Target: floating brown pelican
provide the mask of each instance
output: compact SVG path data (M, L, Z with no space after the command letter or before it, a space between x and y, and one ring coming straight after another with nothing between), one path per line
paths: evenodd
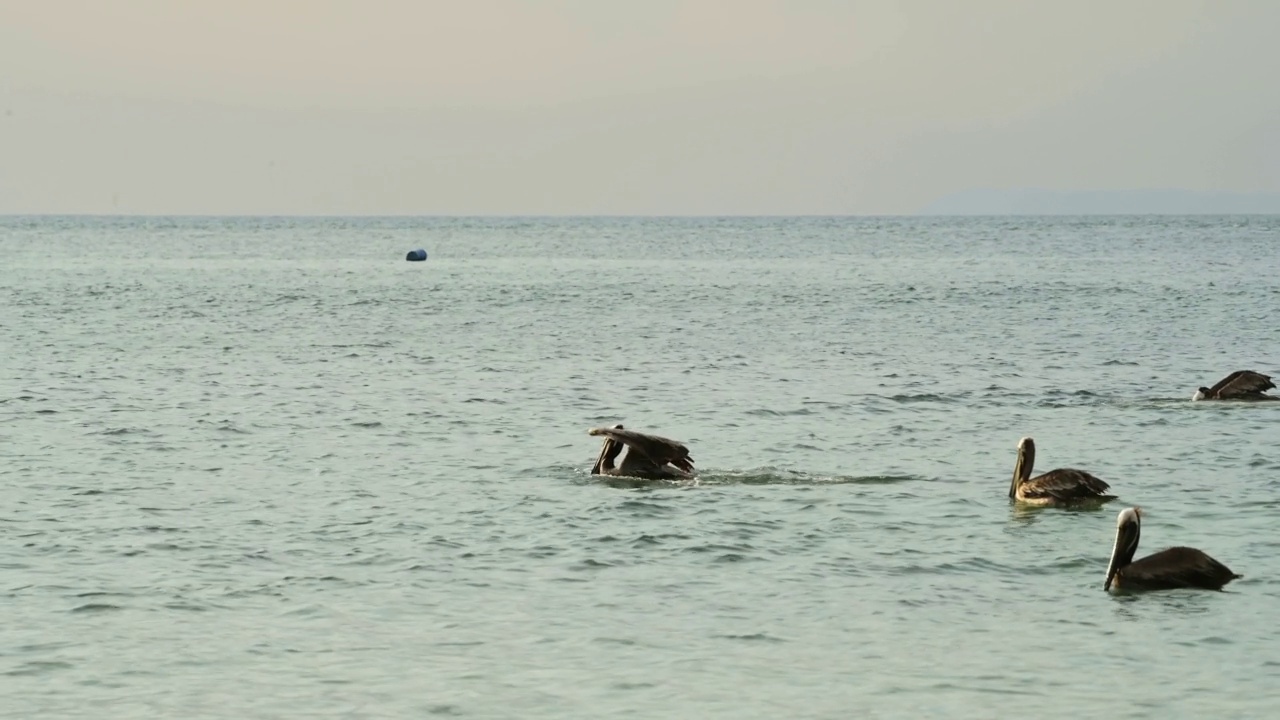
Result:
M1141 511L1137 507L1121 510L1117 520L1117 536L1107 571L1104 590L1110 590L1113 585L1119 590L1159 590L1189 587L1219 590L1233 579L1242 577L1202 551L1187 547L1172 547L1135 561L1133 557L1139 544Z
M684 479L693 477L693 461L686 446L678 442L658 436L627 430L619 423L611 428L593 428L588 431L591 436L605 436L604 442L591 474L634 477L646 479ZM618 465L614 464L625 447L627 451Z
M1211 388L1199 387L1192 400L1280 400L1280 397L1265 394L1265 390L1277 388L1270 377L1251 370L1240 370L1232 373Z
M1065 468L1053 470L1031 479L1035 456L1035 445L1032 437L1024 437L1018 443L1018 453L1009 494L1011 498L1023 503L1043 505L1068 505L1092 502L1098 503L1110 501L1117 496L1107 494L1108 484L1087 472L1077 469Z

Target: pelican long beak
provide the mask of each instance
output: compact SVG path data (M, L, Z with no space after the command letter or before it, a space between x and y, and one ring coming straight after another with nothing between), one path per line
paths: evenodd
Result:
M1118 526L1115 542L1108 566L1104 583L1104 591L1109 591L1119 571L1132 562L1132 558L1136 551L1137 540L1140 526L1135 521Z
M1116 562L1114 552L1107 570L1106 578L1104 582L1104 591L1109 591L1115 576L1119 570L1116 566Z
M1019 486L1030 474L1031 469L1030 464L1034 462L1034 445L1029 438L1023 438L1019 443L1016 461L1009 493L1009 498L1015 498Z
M590 474L597 475L601 473L603 463L611 448L614 440L606 437L602 445L600 452L594 465L591 470Z

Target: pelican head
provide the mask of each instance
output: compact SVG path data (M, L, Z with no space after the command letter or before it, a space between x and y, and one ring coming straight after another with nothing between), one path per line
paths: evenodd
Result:
M1200 387L1192 397L1192 401L1198 401L1203 400L1207 398L1210 391L1210 389L1205 387Z
M600 474L604 469L613 467L613 463L624 448L624 444L616 441L606 436L596 461L590 473L593 475ZM602 428L591 428L587 433L592 436L597 436L606 434ZM624 429L622 424L616 424L613 429Z
M1109 590L1117 574L1125 567L1131 563L1138 546L1140 535L1141 508L1133 507L1121 511L1117 518L1117 535L1108 567L1104 584L1104 590Z
M1030 437L1023 437L1018 444L1016 461L1009 496L1015 498L1019 486L1030 477L1034 465L1035 453L1035 447L1034 440Z
M607 435L608 433L606 428L593 427L588 430L588 434L591 436ZM619 423L612 426L612 429L625 429L623 425Z

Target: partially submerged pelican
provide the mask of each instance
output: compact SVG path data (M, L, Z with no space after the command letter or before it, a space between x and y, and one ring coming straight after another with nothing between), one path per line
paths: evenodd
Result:
M1117 520L1117 533L1104 584L1104 591L1110 589L1139 591L1172 589L1189 587L1219 590L1233 579L1242 577L1202 551L1187 547L1172 547L1135 561L1133 557L1139 544L1141 509L1134 507L1120 511Z
M1208 400L1280 400L1280 396L1272 396L1265 394L1265 390L1277 388L1270 377L1251 370L1239 370L1232 373L1210 388L1200 387L1193 396L1193 401Z
M620 423L611 428L603 427L589 429L588 435L606 437L591 474L633 477L647 479L685 479L694 477L693 461L686 446L679 442L658 436L627 430ZM627 451L620 463L614 465L624 447Z
M1109 487L1107 483L1085 471L1069 468L1055 469L1031 479L1035 456L1035 445L1032 437L1024 437L1019 441L1017 458L1009 494L1010 498L1024 503L1042 505L1072 505L1090 502L1102 503L1115 499L1114 495L1107 494Z

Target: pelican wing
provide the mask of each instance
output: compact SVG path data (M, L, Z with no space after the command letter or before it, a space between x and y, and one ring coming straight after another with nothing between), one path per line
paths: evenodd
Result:
M1135 561L1122 569L1121 586L1125 588L1155 590L1188 587L1219 589L1232 580L1240 577L1224 565L1200 550L1187 547L1172 547Z
M1229 398L1261 394L1267 390L1276 387L1269 376L1247 370L1240 370L1232 373L1212 387L1208 393L1208 397Z
M1077 469L1065 468L1053 470L1029 480L1018 490L1024 497L1030 499L1050 499L1058 501L1069 501L1110 499L1115 497L1107 494L1109 487L1107 483L1087 472Z
M686 472L693 472L693 461L686 446L679 442L659 436L624 429L602 427L589 429L589 434L595 436L606 436L626 445L634 452L642 454L658 465L670 464Z

